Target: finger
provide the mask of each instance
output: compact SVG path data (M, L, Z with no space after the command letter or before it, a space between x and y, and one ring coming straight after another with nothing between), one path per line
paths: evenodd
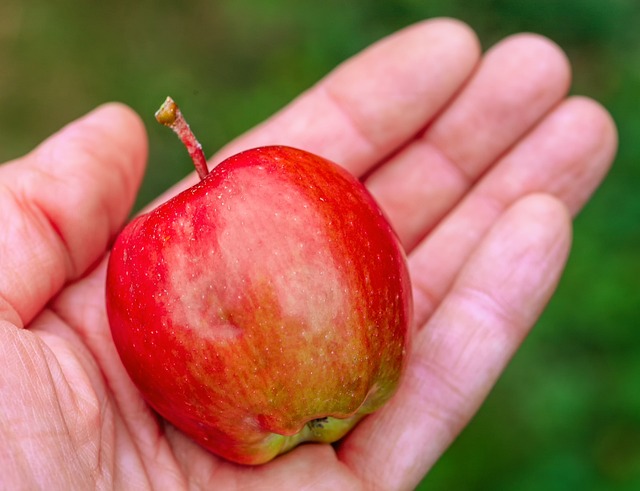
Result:
M552 194L566 204L572 214L577 213L602 180L614 157L617 141L615 127L608 113L596 103L588 99L578 97L567 100L555 110L489 171L464 200L433 231L426 239L413 250L409 258L415 303L415 323L419 326L425 322L449 289L461 266L500 214L520 197L537 192Z
M473 71L479 58L480 51L477 39L469 27L457 21L446 19L435 19L414 25L384 39L347 61L273 117L240 137L216 154L212 160L216 163L233 154L251 147L278 144L296 147L319 154L342 165L356 175L365 173L385 156L410 139L428 123L463 85ZM196 177L192 176L175 189L181 189L193 183Z
M27 323L67 281L81 276L104 252L113 235L118 231L130 210L143 173L146 156L146 138L141 121L130 109L112 103L102 107L66 127L25 157L0 167L0 256L0 305L4 303L6 313L13 311L12 319Z
M383 156L391 152L414 135L442 108L469 77L479 58L479 45L474 33L465 25L449 19L438 19L414 25L384 39L346 62L291 105L261 126L233 144L234 148L277 143L287 144L318 153L341 164L357 175L364 173Z
M398 392L388 405L361 423L339 449L339 454L345 463L361 476L383 489L412 489L439 457L476 411L503 369L540 314L556 285L567 256L570 242L570 219L565 207L558 201L546 195L533 195L519 201L502 216L466 264L455 284L425 330L419 332L414 341L408 367Z
M570 69L565 55L556 45L544 38L532 35L518 35L507 39L489 50L475 74L463 90L423 135L369 177L366 184L386 212L406 248L410 250L459 200L480 175L566 95L570 77Z

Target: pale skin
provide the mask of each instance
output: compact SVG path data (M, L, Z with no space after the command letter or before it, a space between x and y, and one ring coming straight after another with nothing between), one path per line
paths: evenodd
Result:
M151 412L129 380L112 345L104 308L105 256L110 243L126 219L144 171L147 152L145 131L138 117L124 105L105 105L60 131L28 155L0 167L0 480L6 489L255 489L413 489L472 417L539 316L557 284L571 244L571 220L599 185L614 157L617 144L615 126L604 108L588 98L567 96L571 72L563 52L549 40L533 35L513 35L483 54L472 30L452 20L433 20L404 29L349 60L271 119L237 139L212 159L213 164L240 150L264 144L286 144L324 155L362 177L391 220L406 248L414 287L415 319L409 365L396 396L381 411L365 419L340 445L304 445L266 465L253 468L232 465L204 451ZM160 200L197 181L192 175Z

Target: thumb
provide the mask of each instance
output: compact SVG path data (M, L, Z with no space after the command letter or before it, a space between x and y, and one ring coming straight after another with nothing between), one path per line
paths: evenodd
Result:
M118 231L130 211L144 171L147 153L146 135L142 122L132 110L120 104L107 104L65 127L26 156L0 167L0 315L19 325L27 324L66 282L80 276L102 256L114 234Z

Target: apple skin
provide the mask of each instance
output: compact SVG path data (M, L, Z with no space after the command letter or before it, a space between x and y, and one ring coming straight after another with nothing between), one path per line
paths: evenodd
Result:
M334 442L341 438L364 416L381 407L395 392L405 363L412 312L411 287L403 249L391 227L364 185L341 167L311 153L280 145L247 150L220 163L202 181L151 211L134 219L118 236L108 262L106 304L113 340L126 369L150 407L206 449L231 461L244 464L261 464L305 441Z

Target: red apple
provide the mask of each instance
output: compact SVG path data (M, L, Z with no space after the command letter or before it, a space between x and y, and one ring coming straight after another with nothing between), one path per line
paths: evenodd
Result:
M208 174L202 151L170 99L159 112L158 120L174 128L186 143L200 168L202 181L151 211L133 220L118 237L109 260L107 279L107 310L114 342L128 373L152 408L205 448L229 460L246 464L261 464L305 441L334 442L346 434L363 416L376 410L394 394L403 368L412 314L411 290L404 252L395 234L364 185L341 167L311 153L279 145L248 150L223 161Z

